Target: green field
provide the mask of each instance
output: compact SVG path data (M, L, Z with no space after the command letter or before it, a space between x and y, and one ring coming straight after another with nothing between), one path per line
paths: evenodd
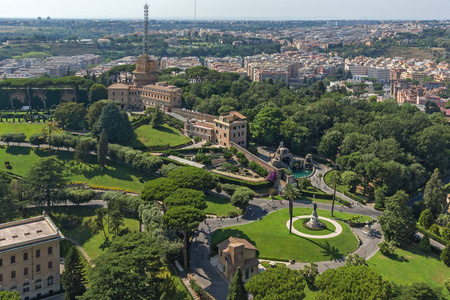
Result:
M303 223L309 221L309 219L299 219L293 223L293 227L298 230L298 231L306 234L315 235L326 235L330 234L334 232L336 228L333 224L329 222L324 220L319 220L327 226L325 229L321 230L311 230L307 228L304 227Z
M398 284L408 284L416 282L425 282L436 287L443 287L443 284L446 279L450 278L450 268L449 268L439 260L439 256L433 253L425 253L419 250L417 246L406 249L402 249L396 248L394 254L387 257L378 252L371 258L368 261L369 266L376 271L386 279Z
M217 251L216 245L231 236L236 237L244 238L257 247L259 252L259 259L278 260L286 261L290 259L294 259L299 262L307 262L333 260L346 256L348 252L352 252L356 250L359 242L352 232L349 226L339 221L344 231L337 237L326 239L311 239L305 238L289 233L286 223L289 219L289 214L288 209L282 209L263 217L260 221L253 222L248 224L224 228L217 230L213 233L211 243L213 252ZM300 208L294 208L294 216L311 214L312 209ZM330 211L321 210L317 210L319 216L330 218ZM335 213L336 217L341 218L351 216L351 214L339 213Z
M26 176L31 167L39 158L54 155L59 159L66 169L64 174L68 182L86 182L91 185L114 188L118 188L131 191L140 192L144 185L144 182L155 178L148 174L140 172L119 164L109 162L105 169L101 170L100 166L96 162L96 158L92 157L88 164L76 161L73 157L73 153L64 151L48 150L40 150L23 147L0 147L0 162L9 161L12 168L8 170L3 163L0 166L0 170L11 172L20 176ZM139 182L141 177L143 182Z
M6 132L23 133L27 136L27 140L30 135L38 133L41 133L44 128L45 128L45 124L41 123L0 123L0 135Z
M51 212L52 214L51 219L62 232L64 236L76 240L82 247L91 259L93 259L100 255L103 251L100 247L105 240L103 232L95 233L91 225L95 216L95 210L99 207L85 206L69 206L65 207L61 206L53 206ZM68 230L61 221L62 214L71 215L75 215L82 218L82 225ZM131 231L139 231L139 221L132 216L126 214L124 220L125 225L123 228L127 227ZM38 215L46 208L42 208L28 209L25 212L31 216ZM105 226L107 235L111 241L113 234L108 233L108 226L106 221Z
M134 130L138 138L129 143L130 146L138 147L143 145L147 147L164 145L168 145L168 144L172 147L178 146L189 142L191 140L189 138L181 134L178 130L167 125L156 127L149 125L143 125Z
M207 214L211 214L216 215L219 217L224 217L228 216L228 213L232 211L239 213L239 211L235 206L231 205L230 200L231 199L226 199L208 194L206 194L206 198L207 208L205 209L205 213Z

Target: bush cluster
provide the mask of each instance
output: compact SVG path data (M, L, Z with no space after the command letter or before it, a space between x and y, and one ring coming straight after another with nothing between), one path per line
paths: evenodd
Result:
M253 161L249 163L249 168L258 174L263 177L266 177L268 174L268 170L256 163L256 162Z
M108 155L110 159L116 162L121 162L129 165L133 168L150 172L154 172L158 170L163 164L163 160L158 157L150 155L141 151L132 149L133 148L123 146L116 144L108 144Z

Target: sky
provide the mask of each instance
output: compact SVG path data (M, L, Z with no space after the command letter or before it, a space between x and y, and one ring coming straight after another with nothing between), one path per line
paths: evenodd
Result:
M408 19L413 20L450 19L450 0L381 0L373 1L351 0L197 0L197 20L320 20L352 19L401 20ZM138 19L143 17L143 7L146 2L150 5L150 19L194 19L194 0L55 0L0 0L0 18L33 18L50 16L52 18L77 18L126 19Z

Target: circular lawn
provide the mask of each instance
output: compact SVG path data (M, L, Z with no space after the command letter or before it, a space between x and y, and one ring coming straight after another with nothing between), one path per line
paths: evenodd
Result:
M289 213L288 209L281 209L265 216L259 221L255 221L248 224L222 228L214 231L211 240L211 248L213 253L217 253L217 244L230 237L244 238L254 245L258 250L260 259L287 261L290 259L294 259L299 262L309 262L333 260L341 258L355 251L358 246L358 241L348 225L342 222L338 221L343 229L342 233L336 237L321 239L306 238L289 233L286 222L289 218ZM294 216L309 215L312 213L312 209L304 208L294 208ZM316 210L319 216L330 218L330 212L323 210ZM298 227L303 227L300 220L294 223ZM346 217L351 217L353 214L346 214ZM330 235L330 230L325 232Z

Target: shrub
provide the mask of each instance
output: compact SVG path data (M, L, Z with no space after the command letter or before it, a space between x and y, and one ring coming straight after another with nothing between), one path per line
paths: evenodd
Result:
M434 234L438 236L440 236L440 226L436 225L438 224L433 224L429 229L429 231L433 234Z
M448 292L450 292L450 278L449 278L445 280L444 285Z
M210 142L206 142L203 146L203 147L207 147L212 145L212 143Z
M393 254L395 247L393 245L386 241L382 241L378 246L379 248L381 253L386 256Z
M212 157L208 156L205 155L202 160L202 164L205 164L206 165L211 163L211 158Z
M258 174L263 177L266 177L268 174L268 170L261 166L257 163L253 161L252 160L249 164L249 168Z
M172 163L170 163L166 165L163 165L159 170L162 176L167 177L169 172L173 170L181 168L182 167Z
M197 143L201 141L201 138L199 136L195 136L197 137L194 137L194 142Z
M232 171L230 172L239 172L239 167L235 166L234 166L233 167L232 166L230 170Z
M200 162L204 159L205 155L206 154L200 153L199 153L195 155L194 159L196 162Z
M442 237L446 242L450 242L450 226L449 228L447 224L447 227L443 227L441 233Z
M240 152L238 152L235 154L237 158L244 158L245 157L244 153Z
M223 154L223 158L227 160L228 160L232 157L232 153L228 151L225 151Z
M229 214L227 215L229 218L233 218L238 216L238 213L235 211L231 211L227 213Z
M244 166L246 166L248 164L248 160L245 156L241 158L239 158L239 163Z
M236 190L237 186L230 184L222 184L222 189L227 195L232 196Z
M224 163L222 166L223 169L226 170L230 170L234 165L230 163Z
M431 211L429 209L425 209L420 215L419 220L420 225L426 229L428 229L433 225L434 221L433 215Z
M231 147L230 149L231 153L236 154L238 150L237 149L236 147Z
M220 183L218 183L215 188L215 190L217 193L221 193L222 191L222 184Z
M450 247L449 249L450 244L445 247L440 256L441 261L446 265L450 267Z
M419 247L422 251L427 253L431 251L431 249L430 240L428 235L424 235L420 241L419 243Z

